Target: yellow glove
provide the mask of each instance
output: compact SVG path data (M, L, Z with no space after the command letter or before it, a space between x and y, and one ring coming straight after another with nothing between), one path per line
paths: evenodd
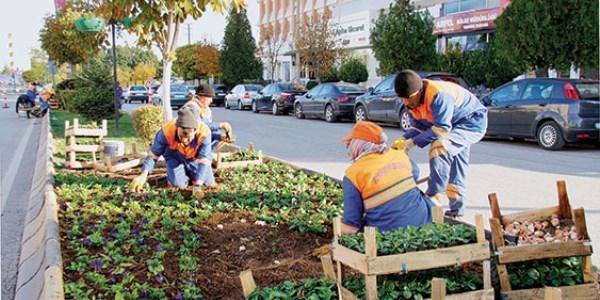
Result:
M219 124L219 128L224 130L226 132L231 132L232 130L232 129L231 125L227 122L222 122Z
M204 197L204 192L202 190L202 186L200 185L194 185L192 189L192 194L194 198L200 199Z
M147 175L144 171L144 173L136 177L131 181L128 191L130 192L137 193L142 192L144 184L146 183L147 179Z
M397 150L403 150L406 152L410 151L415 145L413 140L411 139L405 140L407 139L401 138L399 138L395 140L392 145L391 148Z

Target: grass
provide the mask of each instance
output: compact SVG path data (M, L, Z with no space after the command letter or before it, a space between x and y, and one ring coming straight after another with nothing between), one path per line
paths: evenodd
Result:
M66 140L64 137L64 125L67 120L72 123L75 118L79 119L79 124L87 124L92 123L84 117L76 113L65 111L58 111L52 110L50 113L50 124L54 139L54 157L58 167L63 164L66 157L65 148L66 144ZM126 153L129 153L133 150L131 145L135 143L138 151L145 151L147 146L140 142L136 137L132 122L131 116L126 113L121 113L119 120L119 130L117 134L115 120L108 120L108 134L104 139L111 140L115 140L124 141L126 145ZM86 156L80 156L83 158Z

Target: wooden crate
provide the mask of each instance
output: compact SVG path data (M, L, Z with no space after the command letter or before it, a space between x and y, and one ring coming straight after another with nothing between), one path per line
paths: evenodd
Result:
M493 289L491 283L490 250L490 242L486 241L482 215L476 215L476 222L477 242L470 244L437 249L382 256L377 256L376 227L365 227L364 231L365 237L365 254L361 253L345 247L338 243L338 239L341 235L341 218L334 219L334 240L332 252L337 268L337 279L338 289L343 299L356 299L356 296L342 286L344 270L344 266L352 268L365 276L366 294L368 300L377 299L377 276L389 274L415 272L413 271L427 270L460 265L471 262L483 262L483 274L484 289L459 295L451 295L457 299L493 299ZM441 207L434 207L432 211L435 223L443 223L443 213Z
M103 160L103 150L104 152L103 142L104 138L107 134L107 121L103 119L101 128L80 128L78 119L74 119L72 127L69 121L65 121L65 138L67 139L66 152L68 159L64 165L68 168L75 169L92 168L96 165L98 160L96 154L98 152L100 156L100 160ZM94 138L96 144L89 145L77 144L77 137ZM92 153L92 161L77 161L77 153Z
M258 151L259 158L255 160L240 161L226 162L222 160L227 157L235 154L241 151L241 149L237 149L239 150L235 150L227 152L216 152L216 161L214 165L214 169L225 169L239 167L245 167L253 165L262 164L263 162L263 156L261 151ZM252 151L256 151L252 143L248 145L248 150Z
M502 215L496 193L488 195L491 210L490 226L492 233L492 241L498 260L497 270L502 294L508 299L543 299L544 289L528 289L513 291L509 279L507 264L544 259L577 256L582 256L582 261L584 284L575 286L559 287L562 291L562 298L571 299L570 295L577 295L576 299L600 299L597 285L590 285L597 280L592 268L591 258L592 250L585 219L585 213L583 208L571 209L565 181L557 181L558 195L558 205L545 208L531 210L524 212ZM573 220L579 234L585 239L581 241L570 241L558 243L549 243L517 246L505 244L503 227L515 221L532 221L540 219L550 218L554 213L564 219Z

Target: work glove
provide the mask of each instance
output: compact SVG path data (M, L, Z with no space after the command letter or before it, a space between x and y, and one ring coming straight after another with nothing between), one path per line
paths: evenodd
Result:
M399 138L395 140L392 145L391 148L397 150L404 150L405 152L409 152L415 145L413 140L411 139L405 140L407 139L401 138Z
M137 193L142 192L144 184L146 183L147 179L147 175L145 172L140 175L136 177L131 181L128 191L131 192Z
M232 130L232 129L231 125L227 122L222 122L219 124L219 128L224 130L226 132L231 132Z
M204 197L204 193L201 185L194 185L192 189L192 194L194 198L200 199Z

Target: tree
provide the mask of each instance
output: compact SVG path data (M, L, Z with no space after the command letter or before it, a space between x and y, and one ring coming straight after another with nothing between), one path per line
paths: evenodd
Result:
M8 64L5 64L4 66L1 74L12 74L13 72L13 71Z
M117 46L116 49L117 62L118 66L128 68L132 70L140 64L144 63L151 64L157 67L159 63L157 57L152 51L137 47L133 47ZM107 49L104 56L104 60L107 65L112 65L112 49Z
M415 10L414 6L410 4L410 0L397 0L390 5L388 11L382 10L379 17L376 21L371 33L370 39L373 46L374 55L379 62L379 74L385 75L405 69L424 70L431 70L435 68L436 62L436 37L433 33L433 22L431 16L426 12L419 12Z
M98 7L97 12L108 19L117 20L123 20L127 17L132 18L128 27L129 31L136 34L138 38L138 45L147 47L153 44L160 50L163 64L162 72L162 91L163 115L165 122L172 119L172 113L170 99L170 85L172 64L176 57L175 52L180 26L189 16L197 20L206 10L208 5L212 6L212 10L221 13L232 1L237 7L242 4L242 0L204 0L200 1L188 0L159 0L149 1L127 0L106 0Z
M32 82L41 83L46 82L49 75L47 71L46 66L48 62L48 57L44 51L37 49L32 49L30 53L31 54L30 63L30 70L24 71L22 75L23 79L27 82Z
M336 61L340 55L340 51L337 40L335 30L330 24L331 12L325 9L321 15L314 15L306 24L302 29L296 39L296 48L300 53L301 65L308 67L310 72L314 75L319 83L321 75L329 71L333 68Z
M198 71L206 76L217 76L220 72L219 60L220 56L219 51L216 45L212 44L207 41L203 41L200 45L198 49L198 60L201 62L198 66Z
M270 30L265 36L261 44L260 51L261 56L265 59L268 69L271 83L275 81L275 70L278 63L278 59L280 51L283 45L283 41L280 39L275 37Z
M344 81L348 82L357 83L367 81L368 77L368 71L366 66L361 60L353 58L349 60L342 65L339 70L339 78Z
M196 79L201 77L202 75L199 71L199 66L200 62L198 56L199 44L192 44L177 48L175 51L177 59L173 62L173 70L175 74L181 77L185 80L191 80Z
M255 56L256 50L256 44L251 31L251 27L244 8L239 9L232 7L229 12L220 54L219 62L222 73L222 77L224 84L231 87L248 79L257 79L261 76L262 70L262 62Z
M597 66L599 53L598 46L598 1L587 0L557 1L531 0L514 0L496 21L497 29L498 51L501 56L521 63L536 70L537 76L548 77L548 68L565 69L570 67L572 63L577 66Z
M82 115L87 119L94 121L100 121L103 119L111 119L115 117L115 107L113 91L113 78L110 66L105 64L99 59L92 59L86 66L76 80L75 86L77 87L74 92L73 109L78 113Z
M153 79L156 73L156 67L153 65L149 63L141 63L136 66L132 72L132 80L136 83L144 84L147 80L152 79Z
M48 55L50 60L54 61L59 65L64 63L68 63L73 65L82 63L97 55L101 48L102 44L105 40L106 34L104 31L96 32L83 32L76 29L74 23L78 18L92 15L78 10L70 4L67 5L60 15L51 15L45 18L45 22L43 27L40 32L41 47Z

